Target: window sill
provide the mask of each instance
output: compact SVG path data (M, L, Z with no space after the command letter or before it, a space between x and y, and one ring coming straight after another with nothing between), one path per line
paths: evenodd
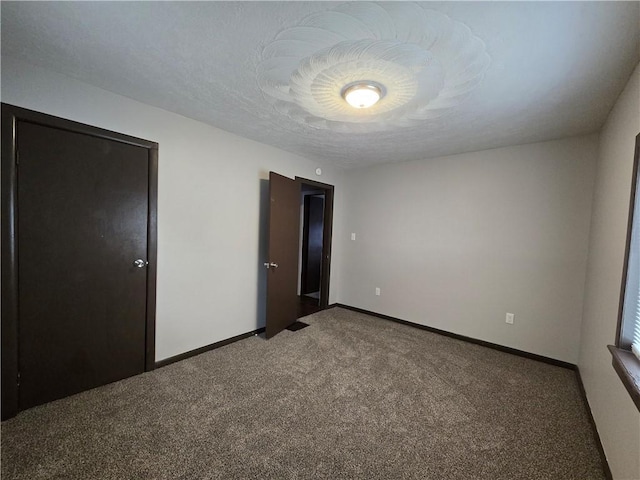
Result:
M612 363L615 370L619 376L639 411L640 411L640 361L629 351L620 349L614 346L610 345L608 347L612 354L613 359Z

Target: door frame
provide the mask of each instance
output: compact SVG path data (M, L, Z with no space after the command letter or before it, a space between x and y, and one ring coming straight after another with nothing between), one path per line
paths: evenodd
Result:
M141 147L147 149L149 173L147 227L147 282L145 348L145 372L155 369L155 341L157 244L158 144L153 142L46 114L7 104L1 103L1 144L0 187L1 191L0 208L1 246L0 250L1 274L1 382L2 391L1 404L1 414L2 420L15 416L19 410L18 400L19 394L18 337L19 333L18 270L18 221L19 210L17 190L18 172L18 157L17 144L18 122L27 122Z
M334 186L332 185L296 176L295 179L299 184L301 189L302 184L313 186L319 190L323 190L325 195L325 200L323 224L323 238L321 279L320 290L320 301L319 306L323 309L327 309L329 302L330 270L331 260L332 231L333 221L334 195Z

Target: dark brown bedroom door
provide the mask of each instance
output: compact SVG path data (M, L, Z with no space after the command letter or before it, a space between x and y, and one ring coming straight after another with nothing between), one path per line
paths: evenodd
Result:
M296 181L270 171L269 182L269 227L268 260L265 265L268 269L267 280L266 325L266 338L272 337L296 321L298 301L297 294L298 260L300 209L300 184Z

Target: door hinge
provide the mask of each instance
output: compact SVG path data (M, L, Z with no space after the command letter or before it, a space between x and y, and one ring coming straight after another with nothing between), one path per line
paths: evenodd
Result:
M17 377L17 384L19 387L21 378L20 372L18 372Z

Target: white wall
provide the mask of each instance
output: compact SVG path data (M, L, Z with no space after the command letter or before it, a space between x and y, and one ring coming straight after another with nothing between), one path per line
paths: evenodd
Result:
M291 177L300 176L335 185L334 236L339 239L343 197L341 185L342 170L322 164L323 176L317 177L314 172L318 164L296 155L230 134L202 123L102 90L62 75L9 58L2 57L2 101L8 103L157 142L159 147L157 330L156 356L159 360L258 328L264 321L264 304L258 301L264 294L265 271L262 266L265 238L264 234L268 172L272 170ZM341 246L335 241L332 252L332 271L338 271ZM337 278L332 277L330 301L336 301Z
M342 303L467 336L573 363L577 362L595 161L597 153L597 135L587 136L349 171L345 176L346 204L344 238L344 259L339 298ZM515 325L505 324L505 312L515 313ZM381 287L381 296L374 296L375 287ZM356 241L349 241L351 231L357 234Z
M619 479L640 479L640 414L611 365L611 356L606 347L615 341L631 188L635 138L640 131L640 64L618 100L601 132L591 227L579 366L589 401L614 478Z

